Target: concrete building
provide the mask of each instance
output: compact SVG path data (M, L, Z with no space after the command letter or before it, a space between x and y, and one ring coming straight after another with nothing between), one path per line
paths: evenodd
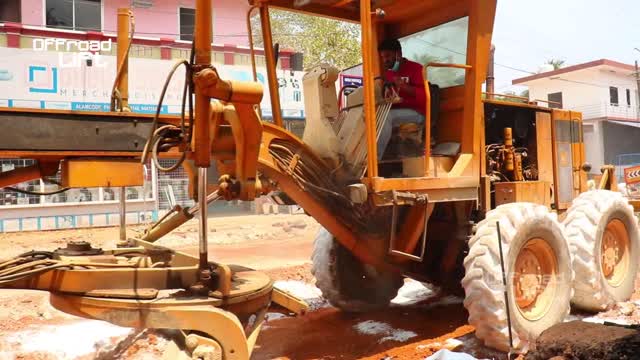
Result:
M0 106L35 107L78 110L83 108L64 102L88 102L92 110L105 109L96 104L108 104L112 82L115 75L117 8L131 6L135 17L135 33L130 56L130 103L134 104L133 111L148 111L155 106L158 96L167 73L175 60L189 58L194 21L194 0L3 0L0 4L0 80L5 81L0 88ZM219 0L214 3L212 61L223 77L239 80L253 80L247 32L246 17L249 7L247 1ZM302 75L300 56L290 49L281 49L278 63L282 108L285 118L304 118L303 101L299 81ZM111 41L109 48L98 53L101 60L92 65L77 60L78 47L69 44L74 41ZM163 112L176 113L178 109L170 106L179 104L182 74L178 72L169 90ZM258 81L265 82L264 52L257 48ZM262 104L263 114L269 117L270 111L268 88ZM43 49L42 39L53 38L62 40L61 46L50 44Z
M621 168L634 164L640 164L640 104L634 66L606 59L602 59L513 80L513 85L528 86L530 99L550 101L549 106L581 112L583 117L583 130L587 161L593 165L592 174L598 174L601 166L605 164L613 164ZM619 168L618 175L622 174Z
M129 70L129 102L133 112L155 113L160 92L171 67L178 59L189 59L195 16L195 0L0 0L0 107L54 109L82 111L108 111L113 82L116 74L117 32L117 8L130 7L135 17L135 32L130 53ZM57 196L24 195L0 188L0 232L4 231L114 224L117 219L118 190L100 189L77 189ZM213 14L212 61L224 79L253 80L246 22L248 2L235 0L215 0ZM178 171L170 174L158 173L148 166L146 187L127 189L131 222L145 221L176 204L187 205L186 174ZM290 49L281 49L278 65L279 92L283 114L287 128L295 132L304 118L304 102L301 89L302 67L301 56ZM162 113L179 113L185 72L178 71L170 84L161 109ZM91 55L91 62L77 55L83 50L76 44L102 40L111 45ZM266 85L264 51L256 48L257 79ZM31 164L29 159L0 159L2 171ZM267 119L271 118L270 93L265 85L265 95L261 104L262 116ZM50 185L36 181L21 185L25 190L41 192L50 189ZM47 39L57 39L62 46L43 43Z

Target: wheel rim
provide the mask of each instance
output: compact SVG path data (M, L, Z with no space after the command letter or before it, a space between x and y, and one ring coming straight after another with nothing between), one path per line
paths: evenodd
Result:
M627 274L629 266L629 255L630 239L626 227L622 221L618 219L614 219L609 222L605 228L601 244L601 266L604 277L611 286L617 287L623 282Z
M513 291L518 309L523 316L529 320L536 320L542 318L550 308L554 298L557 286L557 278L558 268L556 255L548 242L540 238L534 238L527 241L516 258L513 282Z

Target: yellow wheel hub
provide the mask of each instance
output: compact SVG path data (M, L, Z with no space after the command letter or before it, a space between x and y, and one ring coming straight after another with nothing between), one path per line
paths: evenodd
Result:
M603 274L610 285L615 287L620 285L625 278L628 271L629 263L629 253L630 241L626 227L623 222L618 219L613 219L607 225L604 231L601 246L601 266Z
M536 320L544 316L552 304L557 286L557 259L550 245L544 240L540 238L534 238L527 241L516 258L513 274L513 291L518 308L524 317L530 320Z

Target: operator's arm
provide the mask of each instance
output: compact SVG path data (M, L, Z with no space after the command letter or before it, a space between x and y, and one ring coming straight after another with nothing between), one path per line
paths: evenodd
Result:
M417 88L416 86L406 82L401 78L397 76L394 80L395 85L399 92L399 95L404 98L411 98L415 97L417 92Z
M422 73L422 66L417 63L413 64L408 72L408 82L406 76L404 81L400 78L395 78L394 81L396 88L399 92L399 96L403 99L404 104L414 109L425 109L426 96L424 79ZM425 111L422 110L421 113Z

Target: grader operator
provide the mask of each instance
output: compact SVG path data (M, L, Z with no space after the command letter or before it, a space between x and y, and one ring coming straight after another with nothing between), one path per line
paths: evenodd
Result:
M186 329L186 352L194 358L218 354L226 359L248 359L271 295L271 282L260 273L208 261L206 204L219 198L249 200L279 191L281 200L298 204L325 228L318 234L312 258L317 285L332 304L347 311L360 311L387 306L406 276L464 293L470 322L486 345L503 350L527 350L542 331L566 318L571 304L594 311L630 297L638 263L639 229L629 204L617 193L604 190L586 191L581 113L483 99L482 84L485 79L497 0L308 0L249 0L260 14L274 123L261 121L255 107L263 96L259 84L221 80L211 62L211 0L197 0L194 49L191 61L181 62L187 69L186 94L195 93L195 109L180 117L138 115L124 112L90 113L0 109L0 122L24 139L36 138L35 129L45 121L51 130L43 142L19 141L2 134L0 156L38 159L35 167L0 174L0 186L47 176L62 168L64 186L137 186L143 158L175 155L190 172L197 207L177 210L152 227L141 239L131 239L121 248L97 255L85 244L52 254L32 253L2 264L1 286L51 290L53 304L65 311L126 326ZM302 140L282 128L275 60L268 9L272 7L359 23L361 30L364 86L347 96L344 107L338 108L336 82L338 70L326 65L311 68L303 79L307 122ZM378 42L384 38L398 38L408 59L411 47L447 39L437 47L455 50L454 55L422 64L425 94L424 125L394 130L401 143L416 139L413 153L402 152L389 158L379 157L377 142L395 100L384 97ZM200 258L195 259L151 243L192 217L199 213ZM117 108L126 109L126 68L117 74ZM61 133L82 138L80 145L58 140ZM221 176L207 179L213 167ZM432 140L446 146L431 148Z

